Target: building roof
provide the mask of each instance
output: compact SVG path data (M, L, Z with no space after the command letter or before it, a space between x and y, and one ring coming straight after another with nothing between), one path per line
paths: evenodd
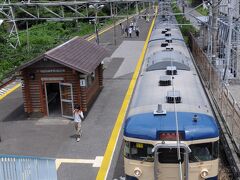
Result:
M146 113L130 116L126 121L124 127L124 135L128 137L135 138L151 140L159 140L159 133L163 133L176 132L175 113L173 112L167 112L167 114L165 115L154 116L153 113ZM216 123L213 117L205 114L197 113L181 112L177 112L178 120L179 132L183 133L183 140L187 141L203 139L211 138L215 138L219 136L218 128ZM193 117L197 115L197 122L193 122Z
M19 67L19 70L21 70L45 58L46 58L55 62L63 65L75 70L83 73L86 74L92 73L105 57L109 56L109 55L108 51L104 48L96 44L83 39L84 38L76 37L72 39L48 51L39 57L36 58Z

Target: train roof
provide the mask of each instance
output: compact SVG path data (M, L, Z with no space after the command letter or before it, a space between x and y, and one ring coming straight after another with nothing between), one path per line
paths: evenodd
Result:
M159 133L176 132L175 117L175 112L167 112L167 115L155 115L151 113L138 114L130 117L126 120L124 127L124 135L128 137L141 139L152 140L159 140ZM178 120L179 132L183 133L183 140L187 141L203 139L219 137L219 134L217 125L214 120L213 117L208 115L199 113L183 112L178 112L177 115ZM197 122L194 122L192 118L197 117Z
M187 141L211 138L215 138L219 136L218 128L212 113L210 105L207 98L187 47L174 17L170 18L167 22L158 17L159 19L157 20L152 32L148 47L139 77L135 89L128 112L127 119L124 126L124 135L128 137L150 140L159 140L159 133L164 132L176 132L175 116L175 112L177 113L179 130L184 135L183 140ZM154 114L160 112L165 115L154 116ZM197 116L198 122L193 121L194 116ZM156 108L161 106L161 109ZM176 103L174 106L174 100Z
M179 91L181 99L181 103L176 104L176 111L206 113L204 114L212 115L210 106L198 76L190 55L179 28L175 25L170 24L176 24L174 17L169 23L162 24L160 19L160 26L157 22L151 35L144 61L131 103L128 116L131 116L140 113L153 112L156 108L158 104L162 104L164 109L168 112L174 111L173 105L168 103L167 99L169 92L173 90L172 85L168 86L160 86L159 83L160 79L167 76L170 78L171 84L174 84L174 90ZM172 76L166 74L168 68L176 68L177 74ZM172 41L166 47L160 45L171 39ZM166 33L170 33L172 36L165 36Z

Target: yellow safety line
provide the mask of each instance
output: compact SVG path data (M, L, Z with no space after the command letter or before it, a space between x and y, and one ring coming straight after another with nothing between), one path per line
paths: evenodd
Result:
M141 55L139 59L129 86L122 105L120 110L115 124L109 141L105 152L101 167L100 168L97 175L96 180L102 180L106 179L107 174L110 166L110 164L113 154L122 125L126 114L129 103L131 99L136 82L140 71L145 54L150 37L155 21L156 17L154 17L146 40L143 48L142 51Z
M16 85L6 92L5 94L1 95L0 96L0 101L5 98L5 97L13 92L22 85L20 83Z

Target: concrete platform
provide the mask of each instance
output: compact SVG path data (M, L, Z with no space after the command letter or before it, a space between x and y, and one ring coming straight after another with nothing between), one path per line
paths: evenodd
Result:
M82 125L83 127L83 135L80 142L76 142L74 134L75 132L71 121L63 118L54 118L28 119L24 112L21 89L17 90L0 101L0 133L2 140L0 144L0 154L14 154L19 155L48 157L58 159L58 180L92 180L96 178L106 147L124 97L133 73L136 64L141 53L148 30L151 24L146 22L142 18L139 21L140 33L140 38L135 37L131 38L127 38L121 35L120 30L120 26L117 27L117 45L112 44L111 37L112 39L113 29L100 36L100 45L106 46L114 54L105 64L104 79L104 87L91 109ZM130 49L132 53L125 53ZM108 44L105 42L111 42Z

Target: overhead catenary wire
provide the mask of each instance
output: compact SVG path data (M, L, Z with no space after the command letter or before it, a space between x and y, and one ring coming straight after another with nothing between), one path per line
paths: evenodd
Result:
M173 71L173 66L172 53L170 53L171 70L171 75L172 83L171 83L173 95L174 103L173 102L174 106L174 113L176 129L176 133L177 149L177 155L179 167L178 170L179 168L179 174L180 178L178 179L182 180L183 178L182 170L181 155L180 141L179 134L178 120L178 116L176 108L176 104L175 91ZM169 27L169 17L167 23L168 25Z
M172 74L172 86L174 101L174 113L175 119L176 129L176 133L177 149L177 153L179 168L179 172L180 180L182 180L182 170L181 155L180 142L179 133L178 120L178 116L176 108L176 102L175 93L174 82L174 78ZM172 60L171 61L172 63Z

